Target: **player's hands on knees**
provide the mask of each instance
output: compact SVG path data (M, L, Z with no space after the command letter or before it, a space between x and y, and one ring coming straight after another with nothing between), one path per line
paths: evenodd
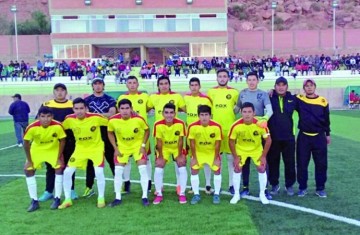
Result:
M215 156L214 160L213 165L215 165L219 167L221 166L221 160L219 156Z
M141 147L140 149L140 153L145 156L147 155L147 153L145 147Z
M233 164L234 170L236 173L240 173L242 168L240 165L240 163L241 157L239 156L234 156L234 160Z
M60 157L57 161L57 165L60 166L61 169L63 169L65 165L64 160L61 158Z
M24 170L33 170L33 162L31 161L26 161L25 165L24 166Z
M165 164L165 162L164 158L159 156L159 157L156 158L155 163L156 167L164 168Z
M186 166L186 158L183 154L179 154L176 159L177 159L177 162L178 166Z
M194 157L192 157L191 160L191 167L198 165L198 162L196 158Z

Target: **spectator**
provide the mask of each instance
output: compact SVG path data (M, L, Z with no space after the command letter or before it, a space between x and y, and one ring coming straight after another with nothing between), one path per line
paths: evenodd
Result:
M12 96L13 100L14 100L12 104L10 105L8 113L13 116L14 123L15 133L17 139L17 143L18 147L22 147L23 145L23 135L27 126L28 126L30 109L28 104L24 101L20 100L22 99L20 94L14 94L16 95Z

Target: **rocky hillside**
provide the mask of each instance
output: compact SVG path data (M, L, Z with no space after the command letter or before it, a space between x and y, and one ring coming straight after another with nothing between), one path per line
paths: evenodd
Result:
M2 17L8 20L8 21L12 21L13 20L13 16L11 12L10 11L11 5L16 4L18 12L17 13L17 17L19 22L21 22L31 18L31 13L35 11L40 11L44 13L45 15L49 15L48 0L0 0L0 17Z
M310 30L319 29L327 29L332 27L332 19L333 15L332 0L277 0L278 4L275 17L275 30L302 30L306 29ZM229 0L228 9L229 26L229 31L271 30L271 18L272 14L271 9L271 0ZM342 28L351 28L360 29L360 0L338 0L339 6L336 12L336 26Z

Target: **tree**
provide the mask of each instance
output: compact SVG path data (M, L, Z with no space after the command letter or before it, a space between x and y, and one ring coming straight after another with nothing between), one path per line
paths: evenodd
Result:
M10 34L10 23L5 17L1 16L0 17L0 35L6 35Z
M21 22L17 24L18 35L31 35L50 34L51 32L51 27L50 23L47 18L47 16L43 13L39 11L34 11L36 12L32 12L30 20L26 20L25 22ZM14 24L10 24L10 31L13 36L15 32Z

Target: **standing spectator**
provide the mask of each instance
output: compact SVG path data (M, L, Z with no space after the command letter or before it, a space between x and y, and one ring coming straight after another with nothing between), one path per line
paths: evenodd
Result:
M316 82L312 79L308 79L304 81L303 88L305 92L305 95L297 95L297 105L296 109L299 115L299 133L297 139L297 178L299 185L298 197L304 197L307 193L308 167L312 155L315 167L316 195L322 198L328 197L325 189L325 185L327 178L327 145L331 144L330 131L330 114L328 101L323 97L319 96L315 93L316 87Z
M13 98L14 102L10 105L8 113L13 116L15 132L17 140L17 143L18 147L23 147L23 135L27 126L28 126L30 109L28 104L24 101L23 102L20 94L15 94L15 95L11 97Z
M0 60L0 75L1 75L4 67L2 63L1 62Z
M275 88L274 92L270 98L271 104L272 104L273 114L269 120L268 126L272 137L272 142L267 158L269 169L269 182L272 186L270 193L273 195L277 195L280 189L279 182L279 176L280 158L282 157L284 163L285 173L285 188L288 195L293 197L294 193L293 186L296 180L295 165L295 138L293 130L294 123L292 118L295 108L296 98L288 91L288 81L283 77L279 77L275 83Z

